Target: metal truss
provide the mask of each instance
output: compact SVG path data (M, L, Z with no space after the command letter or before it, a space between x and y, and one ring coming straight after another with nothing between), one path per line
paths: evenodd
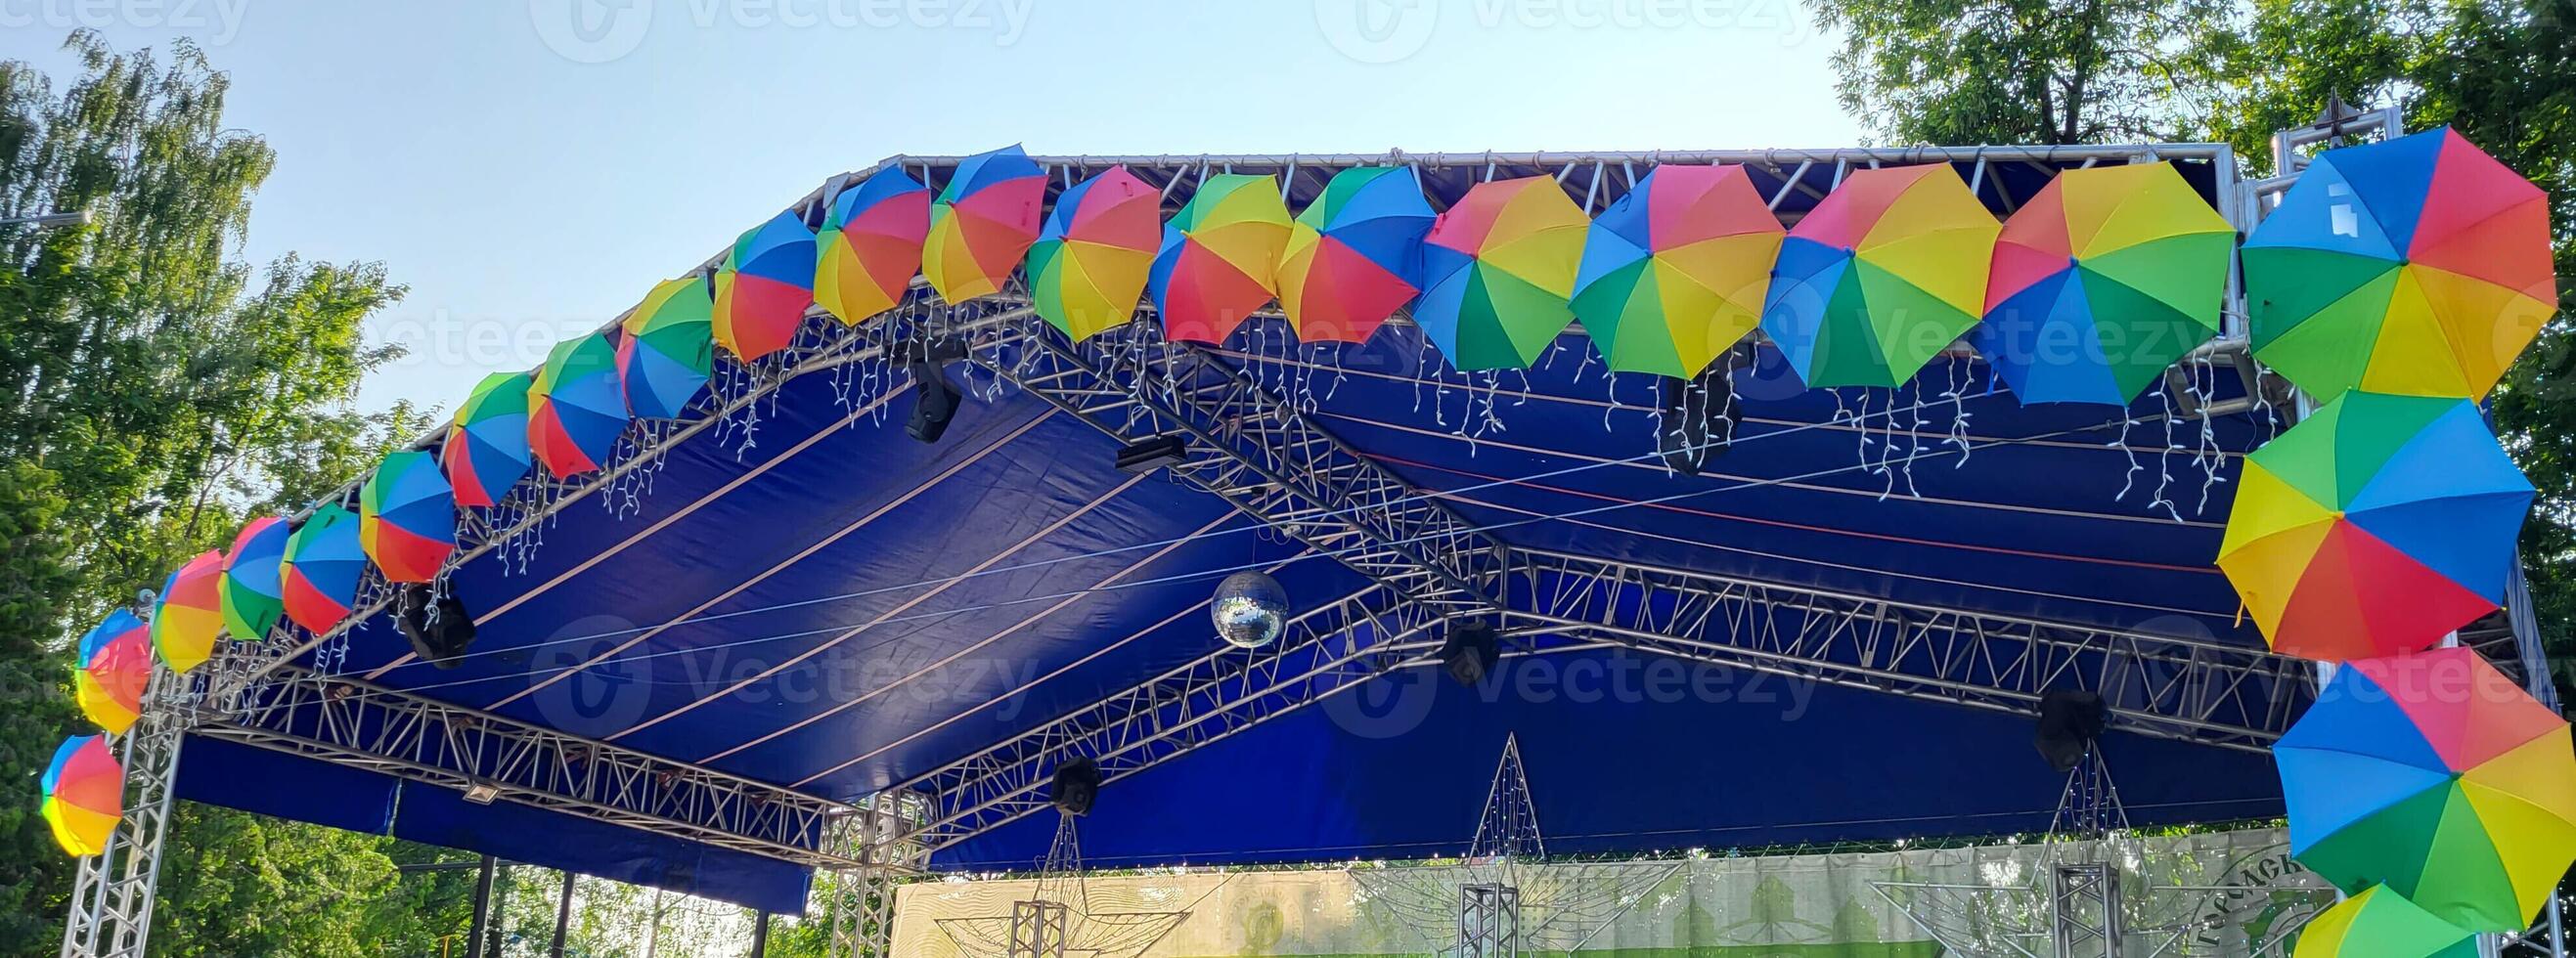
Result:
M188 694L176 675L156 659L146 701L136 724L113 741L113 748L126 773L124 813L101 855L79 859L62 948L62 958L143 958L152 921L160 863L169 829L173 792L187 716L179 700Z
M1046 792L1055 763L1075 755L1094 758L1108 783L1319 700L1373 676L1421 660L1438 645L1445 620L1426 606L1406 602L1386 585L1372 585L1293 618L1281 639L1262 649L1223 649L878 794L909 795L928 802L933 812L903 836L906 841L934 851L1050 807Z
M1742 164L1774 210L1793 217L1823 198L1853 169L1948 162L1987 205L2007 215L2029 197L2014 195L1997 172L2009 166L2049 175L2096 164L2165 161L2211 167L2217 203L2235 192L2235 159L2231 147L2223 142L2047 146L1891 147L1725 150L1412 153L1400 150L1362 154L1229 154L1032 156L1052 177L1051 189L1057 191L1116 165L1163 191L1167 207L1185 203L1206 176L1222 172L1277 176L1292 207L1311 203L1334 173L1358 166L1406 166L1415 170L1436 210L1448 208L1476 183L1494 179L1550 175L1581 196L1589 213L1613 203L1656 165ZM820 223L822 206L845 188L884 168L901 168L934 190L941 190L964 157L899 155L832 179L793 205L811 223ZM711 270L721 261L721 252L703 266Z
M853 806L476 710L296 666L217 660L236 668L265 668L265 678L231 688L226 698L206 700L192 730L199 737L232 741L395 776L407 781L457 790L473 801L504 801L816 867L857 868L881 863L855 852L843 832L862 821Z
M2289 725L2309 691L2312 663L2214 639L2142 634L1972 612L1554 552L1524 550L1515 554L1510 621L1687 658L1957 704L2026 713L2051 689L2100 692L2129 732L2260 752Z
M1296 407L1273 396L1248 375L1197 346L1148 340L1070 345L1042 330L1017 334L1017 349L1009 349L1011 334L996 335L969 355L1022 389L1127 443L1175 433L1186 437L1184 460L1167 467L1171 475L1220 498L1243 512L1439 614L1466 614L1493 608L1493 591L1507 563L1506 546L1327 433Z

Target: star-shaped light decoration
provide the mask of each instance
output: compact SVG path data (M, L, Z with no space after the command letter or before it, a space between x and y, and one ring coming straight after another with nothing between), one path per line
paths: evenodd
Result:
M1074 815L1060 813L1060 825L1039 877L1034 899L1014 904L1022 915L937 919L936 924L965 958L1010 958L1015 920L1040 909L1056 910L1062 925L1050 925L1047 935L1061 935L1062 950L1040 952L1088 958L1138 958L1173 931L1192 914L1188 911L1112 911L1095 902L1085 882Z
M1589 862L1550 862L1547 856L1516 738L1508 737L1467 858L1457 864L1351 870L1364 906L1378 909L1419 940L1417 944L1435 956L1459 954L1462 897L1469 886L1500 886L1517 890L1519 950L1523 952L1575 952L1681 870L1681 861Z

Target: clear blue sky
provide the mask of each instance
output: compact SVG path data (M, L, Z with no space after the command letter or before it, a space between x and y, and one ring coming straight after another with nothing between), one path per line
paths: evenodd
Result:
M1793 0L73 0L0 0L0 54L68 74L59 40L89 15L120 48L195 36L232 80L230 124L266 137L280 161L257 203L244 256L257 263L291 250L322 260L382 259L411 295L374 323L373 335L405 342L415 354L371 383L361 401L372 408L402 398L448 409L483 371L533 366L550 339L594 327L830 176L897 153L965 153L1017 141L1040 153L1129 153L1663 149L1850 145L1861 131L1833 100L1830 47Z

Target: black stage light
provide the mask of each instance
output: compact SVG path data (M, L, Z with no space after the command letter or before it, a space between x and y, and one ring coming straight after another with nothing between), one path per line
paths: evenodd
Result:
M2039 704L2039 714L2034 741L2036 748L2055 770L2062 772L2070 771L2083 761L2107 727L2108 706L2099 694L2084 691L2053 690L2044 694Z
M1482 622L1469 621L1452 624L1438 654L1448 675L1463 685L1478 686L1492 671L1499 659L1500 649L1499 639L1493 627Z
M1098 763L1086 755L1058 764L1053 774L1049 797L1052 804L1067 814L1086 816L1095 804L1103 779Z
M1140 474L1180 463L1186 458L1186 439L1180 434L1175 433L1151 437L1124 445L1118 452L1115 462L1117 469L1132 474Z
M940 364L927 361L916 361L905 364L912 380L915 402L907 427L908 434L918 442L938 443L953 418L960 401L960 395L945 377Z
M429 585L414 583L400 586L395 597L396 623L401 634L408 640L417 656L441 669L452 669L476 637L476 627L471 613L452 592L435 593Z

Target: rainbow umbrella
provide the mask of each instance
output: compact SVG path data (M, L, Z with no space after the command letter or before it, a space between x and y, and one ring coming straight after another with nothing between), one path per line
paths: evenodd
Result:
M439 455L460 505L490 509L533 469L528 410L532 377L529 373L496 373L485 375L458 410Z
M713 304L704 281L694 276L663 281L623 320L623 336L617 347L617 365L629 412L639 418L678 418L707 382L712 369L713 349L711 330Z
M2384 886L2372 886L2321 912L2299 930L2293 958L2478 958L2480 953L2475 934L2452 925Z
M434 579L455 546L455 508L451 488L425 452L403 451L388 454L360 489L359 536L362 549L389 581L400 583L423 583Z
M2445 127L2375 144L2321 153L2247 240L2242 257L2255 356L2313 395L2331 396L2346 390L2474 398L2485 396L2556 308L2547 199L2541 191Z
M1243 321L1277 295L1279 264L1289 240L1292 222L1275 177L1243 174L1221 174L1207 178L1162 232L1161 245L1154 260L1148 290L1163 323L1166 339L1215 343L1227 338Z
M75 700L83 714L110 734L123 734L139 719L142 699L151 674L149 628L130 611L119 608L82 637L78 645L74 679Z
M2517 931L2526 927L2576 860L2576 754L2568 724L2469 649L2453 647L2420 654L2352 662L2337 670L2317 701L2273 747L2284 787L2293 857L2348 892L2381 883L2450 923L2472 931Z
M1452 365L1461 370L1528 368L1572 321L1571 300L1589 221L1552 177L1537 176L1479 183L1437 219L1423 243L1423 293L1413 317Z
M1422 242L1436 219L1413 169L1401 167L1363 167L1343 170L1330 180L1322 194L1296 217L1279 265L1278 290L1283 310L1302 342L1364 342L1386 320L1421 292L1412 278L1420 263Z
M529 440L536 458L558 479L601 469L627 424L626 404L617 371L617 350L603 334L590 334L556 344L531 381L529 393Z
M997 293L1021 261L1040 231L1046 186L1045 172L1016 145L962 160L932 207L930 225L923 250L922 273L942 299L955 303Z
M209 659L224 628L221 606L223 555L211 549L194 557L169 576L158 598L151 626L152 642L163 660L176 673L185 674Z
M2499 606L2522 522L2534 490L2498 445L2470 400L2348 393L2249 455L2217 560L2277 653L2330 661L2420 650Z
M755 362L791 344L814 297L811 286L817 275L816 237L796 212L786 210L740 236L714 275L712 330L715 341L744 362Z
M2006 223L1995 246L1983 317L1970 338L2022 403L2083 402L2125 406L2158 380L2166 368L2217 333L2234 243L2233 229L2165 162L2073 169L2054 178Z
M124 772L102 735L70 738L61 745L41 778L41 816L47 821L58 844L71 856L86 857L102 854L121 819L123 810Z
M1947 164L1857 170L1792 228L1783 242L1767 293L1762 327L1808 386L1900 386L1977 322L1999 225Z
M1143 293L1161 231L1159 191L1129 173L1124 166L1117 166L1067 189L1059 196L1038 240L1028 251L1028 272L1035 311L1046 321L1079 343L1131 318Z
M841 321L853 325L894 307L903 300L914 277L921 271L930 218L930 194L923 185L899 167L886 167L834 198L820 233L814 292L817 302Z
M238 640L249 642L263 641L282 613L283 600L280 565L291 530L284 521L275 517L261 517L248 522L238 533L224 563L218 607L227 630Z
M288 539L281 572L285 615L300 626L316 634L328 633L350 614L369 558L361 543L362 520L335 501L318 507Z
M1655 169L1590 225L1571 306L1612 370L1692 378L1759 325L1762 298L1784 231L1741 166L1662 166Z

